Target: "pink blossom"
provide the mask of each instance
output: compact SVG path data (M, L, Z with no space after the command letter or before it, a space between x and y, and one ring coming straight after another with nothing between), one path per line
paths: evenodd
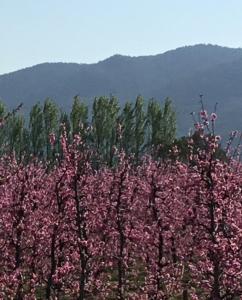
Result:
M212 113L210 116L210 119L213 123L217 118L217 114L216 113Z
M207 120L208 118L208 114L206 110L201 110L200 112L200 116L203 120Z
M51 146L54 146L56 139L56 137L54 133L50 133L52 134L49 134L49 139Z

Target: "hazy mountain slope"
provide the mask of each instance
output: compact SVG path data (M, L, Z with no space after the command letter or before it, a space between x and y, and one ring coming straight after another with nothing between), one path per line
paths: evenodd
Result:
M182 127L184 129L188 127L190 121L182 117L192 111L197 111L199 99L198 93L204 93L204 101L207 107L211 110L213 109L216 102L218 103L217 110L219 117L217 121L218 129L224 134L225 134L232 130L237 129L242 130L242 116L241 118L242 110L242 59L233 62L216 65L202 71L198 71L187 77L182 79L171 81L170 85L167 89L167 93L176 100L176 105L179 112L180 110L180 122L184 123Z
M198 109L198 95L202 92L205 96L205 101L211 106L219 102L218 110L224 121L217 122L223 132L227 129L240 127L240 114L242 110L242 49L234 49L209 45L196 45L177 49L153 56L134 57L115 55L103 61L93 64L47 63L0 76L0 98L6 102L9 107L16 106L20 101L24 102L26 111L37 101L42 101L48 97L54 98L64 109L69 109L74 95L78 94L89 102L96 96L113 94L120 98L122 102L128 99L133 101L137 95L141 94L146 98L154 97L162 100L168 96L172 98L177 109L180 129L182 133L186 132L191 122L189 115L191 111Z

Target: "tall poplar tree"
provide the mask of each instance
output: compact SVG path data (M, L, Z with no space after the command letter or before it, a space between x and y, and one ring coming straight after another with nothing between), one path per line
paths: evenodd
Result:
M174 142L176 137L176 131L177 127L176 122L176 114L174 109L172 105L172 101L168 98L166 98L161 112L161 144L164 145L164 150L162 154L162 148L161 151L161 155L166 155L168 150Z
M134 140L135 136L134 129L134 108L132 103L130 102L126 102L124 107L120 116L121 136L121 149L123 149L127 155L130 155L134 149Z
M43 110L39 102L32 107L32 108L30 112L29 124L30 136L31 147L31 151L35 158L36 157L41 157L43 156L44 146L44 141L45 137L44 135Z
M147 111L146 129L147 133L147 138L146 149L156 158L161 155L165 155L174 141L176 137L176 115L174 109L173 109L171 100L167 98L164 103L163 107L161 107L160 103L152 99L149 101Z
M142 152L145 139L145 122L146 120L144 108L144 99L140 96L138 96L135 103L134 112L134 151L136 163L138 163L140 156Z
M22 159L24 144L23 145L24 137L24 117L21 115L15 115L11 117L9 121L9 149L10 153L15 153L15 156L17 160L21 160Z
M93 131L93 141L98 153L99 157L110 165L112 165L113 161L114 151L114 147L117 143L117 135L116 137L117 129L117 122L118 118L119 106L117 99L114 97L106 98L108 97L101 97L99 98L95 98L93 105L93 115L92 119Z
M5 106L1 101L0 103L0 154L2 155L4 153L7 140L8 135L7 133L7 129L4 122L4 118L6 114L6 110Z
M51 99L47 99L44 104L43 112L44 122L45 140L46 152L46 156L47 160L52 159L53 157L53 150L50 141L50 134L55 134L55 136L58 132L59 122L58 123L59 117L59 110L57 105Z
M86 133L86 131L88 124L88 107L85 103L80 100L79 96L75 96L74 99L70 116L71 123L73 136L76 134L81 134L83 138Z

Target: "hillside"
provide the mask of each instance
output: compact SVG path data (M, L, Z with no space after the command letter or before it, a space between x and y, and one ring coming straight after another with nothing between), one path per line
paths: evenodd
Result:
M168 96L172 98L178 114L179 133L183 134L187 132L191 124L190 112L199 110L198 99L198 94L203 93L207 107L211 108L218 101L218 131L225 133L233 129L242 129L241 119L242 105L242 50L210 45L198 45L180 48L153 56L134 57L115 55L103 61L93 64L47 63L42 64L0 76L0 97L10 108L22 101L26 111L37 101L42 101L48 97L53 98L64 109L70 109L73 95L79 94L81 98L91 102L94 96L107 95L113 94L119 98L121 102L128 100L134 100L137 95L141 94L146 98L154 97L161 100Z

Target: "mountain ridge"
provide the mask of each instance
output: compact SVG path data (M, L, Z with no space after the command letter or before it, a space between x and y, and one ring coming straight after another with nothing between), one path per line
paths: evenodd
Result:
M85 63L69 62L61 61L53 62L47 61L19 69L12 71L0 74L0 77L21 71L34 68L43 65L53 64L54 65L58 64L69 65L95 65L109 60L117 57L138 59L147 58L158 57L164 55L168 55L173 53L179 51L185 50L190 48L209 47L224 49L230 49L236 51L242 51L242 47L232 48L234 47L221 46L216 44L212 44L208 43L209 44L205 44L199 43L201 44L189 45L181 46L174 49L168 50L161 53L154 54L148 55L126 55L117 53L112 55L109 57L103 59L96 62L90 63Z
M222 120L218 122L218 130L222 132L229 131L240 125L240 112L242 112L242 48L231 48L208 44L199 44L192 46L185 46L159 54L147 56L125 56L117 54L96 63L85 64L59 62L51 63L44 63L5 74L0 75L0 98L4 100L10 108L23 101L26 112L37 101L43 102L47 97L53 98L64 110L70 110L72 97L78 94L81 98L91 104L93 97L104 95L108 96L112 94L120 99L121 104L128 100L134 100L139 93L147 99L153 97L160 100L170 96L178 113L178 125L180 134L186 133L191 122L188 118L189 112L199 110L198 96L202 92L205 96L205 102L210 110L217 101ZM230 114L234 114L236 118L231 118Z

